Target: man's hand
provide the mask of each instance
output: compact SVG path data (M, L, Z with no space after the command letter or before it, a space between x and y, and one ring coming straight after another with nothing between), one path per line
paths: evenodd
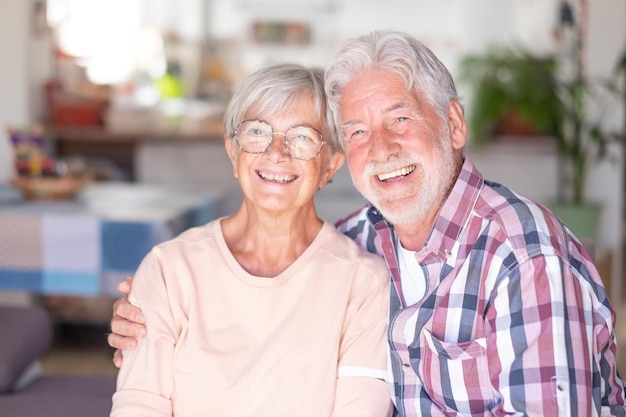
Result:
M137 338L145 336L146 332L145 323L145 317L140 309L132 305L124 298L120 298L113 304L113 316L111 322L111 332L108 336L108 344L116 349L113 358L114 365L119 368L122 363L122 355L121 350L131 350L136 348L137 344ZM132 286L132 277L128 276L117 287L120 292L126 296L129 294Z

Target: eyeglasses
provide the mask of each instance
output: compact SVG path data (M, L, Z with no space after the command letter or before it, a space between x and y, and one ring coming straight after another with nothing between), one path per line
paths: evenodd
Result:
M274 135L284 135L283 143L288 153L295 158L301 160L310 160L317 156L320 152L324 142L321 132L309 126L295 126L290 128L285 132L274 132L272 126L265 122L257 120L247 120L240 123L235 131L235 138L240 149L248 153L257 154L264 153L271 145L273 141Z

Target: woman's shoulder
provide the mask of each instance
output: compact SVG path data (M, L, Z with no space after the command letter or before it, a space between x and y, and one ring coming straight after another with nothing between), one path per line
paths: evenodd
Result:
M364 266L374 269L378 272L383 271L388 274L388 268L383 258L378 255L369 252L357 244L354 240L340 232L330 223L324 223L324 229L326 236L323 246L325 250L333 256L342 261L349 262L356 262Z
M164 251L170 251L175 250L178 248L205 242L209 240L214 240L219 232L219 227L216 228L216 224L219 226L219 219L208 222L203 225L190 228L183 231L178 235L157 245L154 247Z

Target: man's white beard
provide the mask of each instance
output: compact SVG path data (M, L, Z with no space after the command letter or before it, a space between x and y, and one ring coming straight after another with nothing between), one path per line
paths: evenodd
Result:
M438 211L449 191L457 171L454 151L450 140L443 140L436 149L435 160L429 163L420 155L408 155L402 154L397 158L393 160L395 167L416 164L416 169L410 176L421 175L421 181L418 185L419 189L409 188L404 188L398 192L392 193L378 189L374 189L368 185L365 189L359 189L366 199L378 209L389 222L396 225L409 225L418 224L426 219L433 210ZM374 166L368 164L361 175L371 177ZM446 130L446 139L450 138ZM376 168L380 172L380 164Z

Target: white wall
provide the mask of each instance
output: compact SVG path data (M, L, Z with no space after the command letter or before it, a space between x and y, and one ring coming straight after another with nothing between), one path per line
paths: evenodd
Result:
M29 2L22 0L1 0L0 5L0 50L2 54L2 64L0 68L0 185L7 183L12 174L11 157L12 152L6 129L7 125L22 125L30 122L28 70L29 55L28 51L29 33L30 29L27 24L30 8ZM29 294L21 292L0 292L0 304L25 305L31 303L31 298Z
M2 51L2 63L0 70L0 183L7 183L12 173L11 158L12 151L6 130L8 125L23 125L29 122L29 110L28 65L29 55L28 51L29 35L29 17L30 5L28 1L20 0L1 0L0 5L0 51Z
M622 275L624 268L624 260L622 256L624 250L623 233L624 227L624 203L626 186L624 182L624 176L626 171L624 157L624 149L620 148L613 151L616 156L613 164L607 161L595 166L591 174L586 190L588 198L594 201L604 202L604 216L601 221L598 241L608 250L612 250L613 257L612 261L613 275L610 279L612 284L612 300L620 300L623 293L624 279ZM626 2L614 0L589 0L590 9L589 20L589 34L586 60L589 77L605 76L609 75L613 69L618 55L626 49ZM626 115L623 102L609 106L608 111L601 110L608 116L604 120L605 124L616 129L625 129Z

